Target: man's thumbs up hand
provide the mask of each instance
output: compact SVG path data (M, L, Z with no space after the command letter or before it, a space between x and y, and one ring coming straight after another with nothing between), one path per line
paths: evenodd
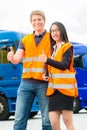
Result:
M12 61L14 56L14 50L12 46L11 45L10 50L7 55L7 57L8 61Z
M10 52L13 52L14 54L14 50L12 46L10 46Z

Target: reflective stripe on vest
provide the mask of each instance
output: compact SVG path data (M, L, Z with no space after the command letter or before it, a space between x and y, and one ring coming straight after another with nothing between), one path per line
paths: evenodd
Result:
M73 74L69 73L71 74L49 74L49 77L54 78L52 79L57 78L75 78L75 74L71 73Z
M51 82L49 82L48 87L51 88L58 88L67 89L72 88L76 85L72 84L54 84Z
M40 62L40 61L38 57L32 57L28 58L23 58L23 62L27 62L34 61Z
M45 69L39 68L30 68L32 69L28 68L24 68L23 71L24 73L29 72L42 72L43 74L44 70Z

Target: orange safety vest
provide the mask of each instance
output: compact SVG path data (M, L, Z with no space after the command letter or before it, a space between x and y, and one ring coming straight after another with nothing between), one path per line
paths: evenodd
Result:
M75 98L78 94L76 83L76 79L75 76L76 72L74 68L73 67L73 56L72 58L69 69L63 70L58 69L51 66L49 66L49 82L47 91L46 95L48 96L53 94L55 89L59 89L57 90L64 94L70 96L75 96ZM55 55L54 60L62 62L60 61L62 61L62 57L65 51L71 47L73 45L70 43L64 43L66 44L62 45L57 54Z
M40 80L42 80L42 76L45 70L44 69L44 63L38 60L40 59L38 57L41 53L42 55L42 50L44 50L44 52L47 56L48 58L50 55L50 41L49 34L47 31L46 33L39 44L38 45L37 47L34 39L34 35L32 34L30 34L26 36L22 39L22 43L23 43L25 50L23 61L23 71L22 78L32 78Z

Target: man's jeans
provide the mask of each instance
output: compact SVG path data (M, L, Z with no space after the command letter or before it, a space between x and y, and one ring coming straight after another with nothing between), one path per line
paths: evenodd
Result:
M28 121L31 110L31 109L35 96L37 96L39 105L41 111L42 117L42 130L52 130L49 119L48 112L48 98L46 96L47 83L43 83L33 82L30 80L26 79L22 79L21 82L20 86L19 86L17 98L16 105L15 120L14 126L14 130L26 130L27 125L27 121Z

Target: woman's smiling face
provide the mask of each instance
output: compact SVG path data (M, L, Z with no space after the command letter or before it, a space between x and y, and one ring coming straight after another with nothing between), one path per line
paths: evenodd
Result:
M51 27L51 36L54 41L59 42L61 41L60 32L60 31L57 25L55 24L54 23Z

